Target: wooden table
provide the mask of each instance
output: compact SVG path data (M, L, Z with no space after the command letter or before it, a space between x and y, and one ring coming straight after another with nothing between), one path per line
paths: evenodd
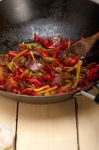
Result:
M78 97L77 100L72 99L72 100L54 104L38 105L34 105L22 103L18 103L4 97L0 96L0 123L6 124L6 125L10 126L15 133L15 145L9 150L14 150L12 149L19 150L99 150L99 106L85 97ZM89 92L95 94L99 92L96 88L94 88Z

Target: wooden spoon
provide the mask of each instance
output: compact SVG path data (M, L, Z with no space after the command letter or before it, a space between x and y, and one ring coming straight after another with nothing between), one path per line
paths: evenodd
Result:
M70 47L70 51L78 55L80 59L81 58L84 58L91 49L93 46L97 41L98 39L99 41L99 32L97 32L97 33L93 35L82 40L80 40L75 43Z

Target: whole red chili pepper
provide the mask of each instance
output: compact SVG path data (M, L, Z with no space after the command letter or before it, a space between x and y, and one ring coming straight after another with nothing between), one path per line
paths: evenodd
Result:
M39 53L44 57L48 57L49 56L48 52L44 51L46 50L40 49L39 48Z
M78 61L78 56L73 56L69 57L66 57L64 60L64 64L67 66L74 66Z
M43 83L39 81L36 77L31 77L27 79L28 83L31 84L35 84L36 87L39 87L43 85Z
M35 32L34 34L34 41L37 42L39 41L39 37Z
M35 42L39 42L44 46L47 48L49 44L49 41L48 40L38 36L35 32L34 35L34 40Z
M44 47L48 48L49 42L48 40L40 37L39 40L39 41L43 46L44 44Z
M13 58L18 54L14 51L9 51L8 56L11 58Z
M25 89L21 91L22 94L29 95L33 95L34 91L33 90Z
M48 74L47 74L43 76L44 80L50 82L52 82L54 78L50 75Z
M50 70L50 74L53 78L55 76L55 72L53 68L51 68L51 66L46 62L45 61L46 66L44 67L46 67L49 72Z

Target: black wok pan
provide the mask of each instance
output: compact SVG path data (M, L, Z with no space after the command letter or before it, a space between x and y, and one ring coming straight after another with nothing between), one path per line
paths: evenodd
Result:
M59 35L65 38L77 40L78 39L82 36L86 37L91 35L99 31L99 5L95 3L88 0L35 0L4 0L0 1L0 53L7 53L10 49L15 48L16 48L19 43L23 41L27 41L33 38L34 31L35 32L37 32L40 36L51 37L55 36L59 36ZM68 99L72 97L76 91L66 94L58 96L38 97L17 95L2 91L0 91L0 94L4 95L13 99L15 99L21 101L33 103L33 102L38 103L44 103L60 101ZM87 56L85 59L86 59L87 63L89 63L94 61L99 63L99 41L98 41L95 46ZM84 90L86 90L93 86L93 84L89 85L89 86L84 88Z

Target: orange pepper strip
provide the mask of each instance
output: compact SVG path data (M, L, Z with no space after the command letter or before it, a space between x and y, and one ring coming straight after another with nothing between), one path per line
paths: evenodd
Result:
M21 74L20 78L21 77L26 76L28 75L30 71L27 69Z
M35 59L33 51L30 51L31 56L33 60L34 62L35 60Z
M32 90L36 92L42 91L42 90L50 88L50 86L48 85L46 85L39 88L37 88L31 87L26 89Z
M43 94L49 92L50 92L58 88L59 87L56 86L52 87L46 90L40 91L39 94Z
M79 60L77 65L76 66L77 70L76 75L74 87L76 87L78 83L80 77L80 73L81 67L83 63L82 60Z
M17 53L16 58L15 56L13 60L15 60L19 57L26 53L27 52L31 50L29 49L27 49L25 50L18 53Z

